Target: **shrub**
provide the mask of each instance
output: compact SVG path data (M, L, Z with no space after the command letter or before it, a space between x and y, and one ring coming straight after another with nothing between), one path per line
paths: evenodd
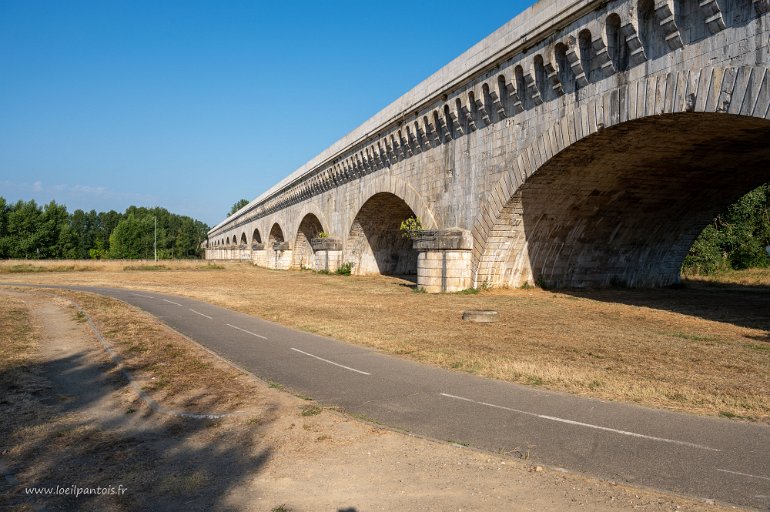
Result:
M345 275L347 276L351 275L353 267L353 263L351 262L345 262L340 265L336 271L336 274L341 275Z
M400 226L400 230L404 238L414 239L423 229L421 222L419 218L420 217L412 216L401 222Z
M701 233L691 247L682 265L682 272L686 274L711 274L730 269L743 269L755 267L765 267L770 265L770 256L765 248L770 244L770 184L765 184L745 195L729 207L727 211L715 218Z

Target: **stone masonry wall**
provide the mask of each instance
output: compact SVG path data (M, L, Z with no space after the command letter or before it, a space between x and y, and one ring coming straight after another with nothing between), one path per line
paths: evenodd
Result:
M638 286L671 283L688 245L718 205L770 177L761 150L736 168L732 147L753 150L768 131L770 19L767 15L767 1L700 2L646 0L639 2L540 2L525 12L334 146L210 232L208 257L219 257L245 234L249 243L279 227L289 245L307 250L299 224L312 213L325 232L342 240L344 257L357 258L360 271L382 271L374 254L402 254L401 261L411 261L397 237L372 229L363 237L361 228L370 214L361 208L377 193L395 197L379 210L390 230L398 218L414 213L428 229L462 228L473 236L471 263L474 284L515 285L541 277L558 286L601 286L616 278ZM655 237L633 236L649 226L640 212L667 212L682 222L668 223ZM707 172L695 157L706 149L713 169ZM609 244L616 227L625 242ZM644 118L659 119L670 115L673 120L638 124ZM739 119L725 122L711 119L715 115ZM692 189L680 202L676 191ZM545 217L562 220L542 222Z

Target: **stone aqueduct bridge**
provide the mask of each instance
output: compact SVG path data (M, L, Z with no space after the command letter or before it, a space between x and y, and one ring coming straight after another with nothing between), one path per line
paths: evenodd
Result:
M716 214L751 189L770 179L769 0L541 0L419 85L212 230L206 243L206 258L246 260L273 268L335 269L341 262L353 262L353 273L416 274L418 284L431 291L540 282L552 286L658 286L677 282L682 261L696 236ZM428 231L414 241L401 237L399 223L414 214Z

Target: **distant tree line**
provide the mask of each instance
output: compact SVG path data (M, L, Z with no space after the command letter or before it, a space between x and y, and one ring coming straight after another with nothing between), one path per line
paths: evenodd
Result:
M770 182L750 192L728 208L726 212L716 217L710 225L706 227L693 244L684 262L683 269L685 273L709 274L731 269L743 269L757 267L767 267L770 263L770 258L765 247L770 246Z
M0 196L0 258L27 259L103 259L107 258L124 259L152 259L154 255L155 220L157 219L157 254L160 259L201 257L200 243L206 239L209 228L206 224L186 216L176 215L163 208L148 208L131 206L123 214L113 211L103 212L76 210L70 214L65 206L52 201L40 207L34 200L9 204Z

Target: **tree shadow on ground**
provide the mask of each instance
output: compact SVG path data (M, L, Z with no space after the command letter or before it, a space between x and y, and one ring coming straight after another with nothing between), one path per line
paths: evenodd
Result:
M271 421L269 417L214 419L187 419L155 413L138 399L123 375L113 365L92 363L83 353L39 364L22 364L0 370L0 473L0 508L46 510L228 510L228 495L233 488L253 478L271 457L271 448L258 445L259 433ZM24 488L57 488L63 491L72 487L112 489L101 495L29 495ZM67 392L66 380L85 382L87 390L74 396ZM197 404L203 409L212 404Z
M745 285L708 283L685 281L681 286L655 289L565 289L556 291L567 295L599 301L617 303L672 312L718 322L726 323L765 331L764 335L754 337L757 341L770 342L770 287L758 285Z

